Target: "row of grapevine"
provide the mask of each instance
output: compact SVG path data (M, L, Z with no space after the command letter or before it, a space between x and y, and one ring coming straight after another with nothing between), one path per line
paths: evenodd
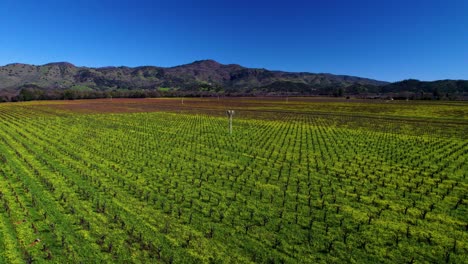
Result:
M367 117L337 116L309 113L265 112L243 113L235 120L233 136L228 134L225 118L206 110L194 113L162 112L107 114L78 114L54 110L49 106L24 104L0 106L1 202L0 220L2 237L0 260L26 262L37 260L60 262L81 261L158 262L298 262L311 263L319 261L372 262L460 262L468 253L467 163L468 141L458 132L442 136L436 124L417 129L419 123L396 120L374 126Z

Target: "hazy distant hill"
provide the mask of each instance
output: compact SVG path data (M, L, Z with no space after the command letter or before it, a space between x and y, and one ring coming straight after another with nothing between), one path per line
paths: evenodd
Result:
M398 93L408 92L423 97L424 93L430 93L440 96L451 94L461 95L468 92L468 82L447 80L432 82L420 82L416 80L410 80L394 83L390 83L370 79L344 75L320 74L301 72L296 73L244 67L234 64L224 65L212 60L201 60L192 63L169 68L152 66L130 67L104 67L100 68L78 67L66 62L51 63L40 66L16 63L0 67L0 95L5 100L88 98L99 97L106 93L120 93L119 96L148 96L167 95L192 95L207 94L260 95L294 94L299 95L330 95L341 96L347 94L365 94ZM130 93L139 90L140 94Z

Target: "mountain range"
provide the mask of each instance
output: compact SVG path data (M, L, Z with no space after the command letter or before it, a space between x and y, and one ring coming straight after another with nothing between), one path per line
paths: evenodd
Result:
M281 94L312 95L331 95L340 96L348 94L407 92L418 93L436 93L431 82L421 82L414 80L394 83L352 76L319 73L273 71L261 68L249 68L234 64L222 64L212 60L200 60L192 63L173 67L142 66L138 67L103 67L99 68L79 67L67 62L50 63L43 65L33 65L17 63L10 64L0 67L0 96L3 95L4 101L19 95L23 89L42 91L43 95L54 91L55 95L68 91L85 93L96 92L104 93L108 92L139 91L153 92L152 95L182 95L217 94L240 95L274 95ZM448 92L462 94L468 92L467 81L460 81L444 80L440 93L444 94Z

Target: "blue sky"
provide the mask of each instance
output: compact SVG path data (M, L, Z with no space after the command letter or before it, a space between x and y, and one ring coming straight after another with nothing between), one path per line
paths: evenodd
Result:
M80 66L137 66L142 65L173 66L203 59L213 59L223 63L236 63L244 66L291 71L323 72L358 76L390 81L412 78L423 80L448 79L468 79L468 0L440 1L430 0L382 1L378 0L278 1L210 1L206 0L192 1L174 0L170 1L76 0L0 0L0 65L16 62L38 64L59 61L67 61Z

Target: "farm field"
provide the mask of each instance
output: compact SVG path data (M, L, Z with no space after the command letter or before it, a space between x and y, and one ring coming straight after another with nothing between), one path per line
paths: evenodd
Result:
M166 98L161 99L113 99L66 101L46 101L0 104L0 263L311 263L468 263L468 102L347 100L327 98ZM227 109L235 110L232 135L228 131Z

